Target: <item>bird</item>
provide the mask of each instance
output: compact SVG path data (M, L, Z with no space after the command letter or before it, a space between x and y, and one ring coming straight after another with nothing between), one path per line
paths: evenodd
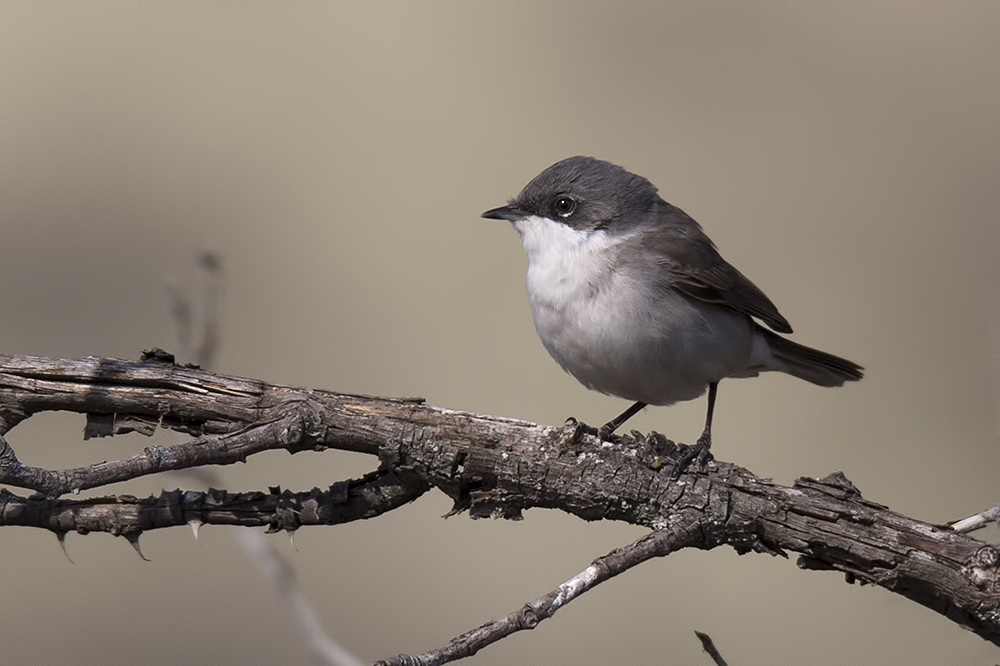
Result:
M559 161L538 174L507 204L482 213L483 218L509 221L519 234L528 259L526 286L536 331L545 349L562 368L589 389L632 401L633 405L595 431L603 441L647 405L669 405L709 394L704 431L678 462L678 473L696 460L701 468L711 459L712 423L719 383L722 379L756 377L762 372L779 371L823 387L835 387L863 378L863 367L851 361L795 342L783 336L792 332L791 325L762 290L726 261L701 226L681 209L663 200L652 182L617 165L588 156L576 156Z

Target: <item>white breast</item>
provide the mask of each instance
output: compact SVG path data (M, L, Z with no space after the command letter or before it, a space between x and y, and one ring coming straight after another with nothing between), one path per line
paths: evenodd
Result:
M537 332L548 352L567 371L587 387L605 393L652 404L666 404L698 397L710 382L747 372L752 338L750 319L714 305L695 303L673 290L653 289L642 278L616 269L618 246L630 236L609 235L605 230L578 230L538 215L514 221L529 260L527 288Z

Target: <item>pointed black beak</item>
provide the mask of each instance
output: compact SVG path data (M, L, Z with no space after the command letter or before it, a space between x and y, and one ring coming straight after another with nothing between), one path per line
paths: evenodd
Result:
M508 205L492 209L482 213L481 217L491 219L514 221L528 216L528 213L513 204Z

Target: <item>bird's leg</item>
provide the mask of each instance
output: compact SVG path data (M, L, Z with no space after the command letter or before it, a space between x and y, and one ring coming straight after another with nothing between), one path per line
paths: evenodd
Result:
M603 441L605 440L630 418L643 409L648 404L643 402L636 402L619 415L598 429L597 434L599 438Z
M674 478L679 477L693 461L697 461L698 468L703 469L707 462L713 459L710 449L711 445L711 429L715 403L716 399L718 382L709 383L708 399L708 407L705 427L702 434L698 439L695 445L686 449L678 461L673 474Z

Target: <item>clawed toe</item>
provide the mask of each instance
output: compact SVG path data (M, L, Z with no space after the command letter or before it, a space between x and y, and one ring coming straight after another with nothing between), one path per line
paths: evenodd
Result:
M675 480L689 468L695 462L695 471L703 471L709 462L713 461L714 457L710 451L711 443L711 438L710 433L706 432L697 440L696 444L692 446L682 445L677 446L682 450L671 476Z

